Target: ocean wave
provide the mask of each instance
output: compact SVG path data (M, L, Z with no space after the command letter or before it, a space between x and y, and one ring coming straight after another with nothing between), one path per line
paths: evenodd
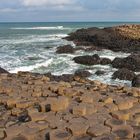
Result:
M53 61L53 59L49 59L49 60L44 62L35 64L36 65L24 66L18 67L12 70L10 70L10 73L17 73L19 71L31 71L38 68L43 67L48 67Z
M4 44L2 45L7 44L18 44L29 43L33 43L38 42L36 43L41 42L56 41L61 39L69 35L66 34L54 34L50 35L33 35L20 38L18 38L14 39L16 38L6 39L1 40L1 44Z
M113 60L117 57L124 58L130 55L129 53L117 52L112 52L114 51L103 49L105 50L99 51L95 51L95 53L96 53L102 58L109 58L109 59Z
M53 35L48 35L48 37L58 37L63 38L68 36L68 34L51 34Z
M108 70L102 70L106 72L104 73L106 74L99 76L95 74L94 74L87 79L92 80L97 80L102 82L106 84L114 85L118 85L131 86L131 81L124 80L114 79L116 80L112 79L112 75L114 72L114 70L111 71L111 70L106 71ZM95 71L91 72L92 73Z
M43 26L45 27L21 27L15 28L11 28L9 29L20 30L68 30L72 28L68 28L61 26L47 27Z

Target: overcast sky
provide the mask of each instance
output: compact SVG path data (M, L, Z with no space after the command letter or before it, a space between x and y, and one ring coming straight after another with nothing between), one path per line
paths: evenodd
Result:
M26 21L30 21L28 22L35 21L65 21L140 21L140 0L0 0L0 20L1 22L8 21L13 21L11 22L17 21L21 21L19 22Z

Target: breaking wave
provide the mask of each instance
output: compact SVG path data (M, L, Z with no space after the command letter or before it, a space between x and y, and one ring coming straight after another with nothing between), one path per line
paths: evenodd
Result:
M12 73L17 73L19 71L31 71L38 68L43 67L48 67L53 61L53 59L49 59L49 60L44 62L35 64L36 65L24 66L18 67L10 71Z
M10 29L19 30L68 30L72 28L68 28L61 26L55 26L57 27L53 26L51 27L47 27L43 26L45 27L25 27L19 28L21 27L16 28L12 28Z

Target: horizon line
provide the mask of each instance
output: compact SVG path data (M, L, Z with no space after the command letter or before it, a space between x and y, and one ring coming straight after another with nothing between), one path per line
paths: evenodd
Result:
M0 21L0 23L65 23L63 22L68 23L75 23L73 22L78 23L83 22L88 23L86 22L96 23L103 22L101 23L106 22L118 23L116 22L121 23L125 23L123 22L130 23L140 23L140 21Z

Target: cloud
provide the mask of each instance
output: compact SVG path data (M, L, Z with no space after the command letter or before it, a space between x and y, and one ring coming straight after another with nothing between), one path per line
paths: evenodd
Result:
M23 5L28 6L41 6L54 5L66 5L74 3L73 2L73 0L24 0L22 1Z
M11 21L11 20L18 21L70 21L104 21L110 20L109 21L117 20L119 21L123 20L136 21L140 21L140 0L0 0L0 20Z
M17 10L18 9L6 8L2 8L1 10L0 8L0 12L7 13L12 12L16 12Z
M126 9L131 10L140 9L140 0L91 0L93 1L89 0L81 0L80 2L82 6L88 9L96 9L100 10L105 9L106 11L109 10L118 10L125 11Z

